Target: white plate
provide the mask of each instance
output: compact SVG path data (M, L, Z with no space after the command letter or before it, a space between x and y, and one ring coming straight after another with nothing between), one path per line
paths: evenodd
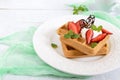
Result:
M69 59L65 58L62 51L61 46L59 39L59 37L56 32L57 29L62 25L69 21L76 21L83 18L86 19L88 16L77 15L77 16L70 15L70 16L59 17L55 19L50 20L41 25L35 33L33 40L33 42L35 50L40 58L48 64L53 67L64 72L65 72L77 75L92 75L103 74L103 73L111 71L120 67L120 51L119 53L120 47L120 30L111 24L103 20L99 19L96 18L95 23L97 25L103 25L105 29L106 29L112 32L113 34L110 38L110 44L111 46L110 51L108 55L103 57L97 57L85 58ZM58 45L58 47L57 49L53 49L51 46L52 41Z

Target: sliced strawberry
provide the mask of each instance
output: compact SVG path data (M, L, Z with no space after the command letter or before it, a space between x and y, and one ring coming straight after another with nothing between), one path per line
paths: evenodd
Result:
M82 19L76 22L76 24L77 28L79 33L81 33L82 28L85 26L84 19Z
M81 28L80 24L80 20L75 23L76 24L78 33L80 33L82 28Z
M89 44L90 44L92 38L94 33L93 34L93 30L89 29L88 31L87 29L86 36L86 43Z
M78 30L75 23L73 22L68 22L68 30L72 30L74 33L78 34Z
M101 34L100 34L96 37L91 40L93 42L98 42L102 40L106 37L107 34L105 33Z
M113 34L107 30L103 28L102 29L102 33L111 34Z

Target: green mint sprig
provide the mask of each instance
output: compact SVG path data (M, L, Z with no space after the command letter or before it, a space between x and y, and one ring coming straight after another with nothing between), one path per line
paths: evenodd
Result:
M75 34L71 29L69 32L68 30L68 33L64 35L64 39L65 37L66 39L70 38L74 39L75 38L79 38L81 36L79 34Z
M98 43L94 42L93 41L90 45L93 49L96 45L97 46Z
M79 5L81 6L76 7L78 6L73 6L73 14L74 14L78 15L80 11L81 12L88 11L88 8L84 5Z
M57 48L58 47L57 44L53 43L51 43L52 48Z
M97 27L98 26L92 25L91 24L91 29L95 31L100 32L102 30L102 26L101 25Z

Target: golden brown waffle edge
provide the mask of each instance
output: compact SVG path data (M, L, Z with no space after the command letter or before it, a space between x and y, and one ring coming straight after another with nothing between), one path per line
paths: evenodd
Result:
M70 58L75 58L86 57L97 56L104 55L108 54L109 50L109 44L107 43L99 50L101 51L97 51L99 52L95 55L84 54L84 53L77 50L67 45L62 42L61 43L64 54L65 57Z
M85 42L82 38L80 39L70 39L72 38L68 39L64 38L64 36L60 36L60 40L64 43L72 47L81 52L84 51L85 54L95 55L106 43L108 41L109 35L107 36L101 41L96 45L98 46L96 46L93 48L92 48L88 45L86 44L86 40Z

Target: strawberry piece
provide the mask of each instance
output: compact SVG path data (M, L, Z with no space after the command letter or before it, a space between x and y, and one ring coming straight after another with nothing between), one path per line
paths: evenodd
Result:
M72 30L74 33L78 34L78 30L75 23L73 22L68 22L68 30Z
M96 37L91 40L93 42L98 42L102 40L106 37L107 34L105 33L101 34L100 34Z
M80 33L82 28L81 28L80 24L80 20L75 23L77 28L78 33Z
M85 24L84 21L86 20L82 19L80 20L75 23L77 27L79 33L81 33L82 28L86 25Z
M111 34L113 34L107 30L103 28L102 29L102 33Z
M93 30L89 29L88 31L87 29L86 36L86 43L89 44L90 44L92 38L94 33L93 34Z

